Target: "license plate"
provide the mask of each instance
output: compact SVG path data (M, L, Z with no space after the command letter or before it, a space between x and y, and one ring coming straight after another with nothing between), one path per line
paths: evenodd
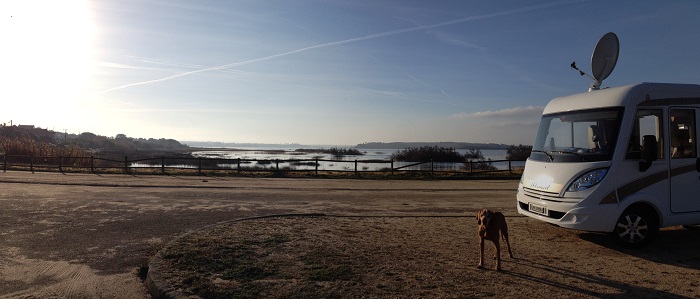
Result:
M546 216L548 216L548 211L546 207L544 207L532 204L529 204L529 211L534 213Z

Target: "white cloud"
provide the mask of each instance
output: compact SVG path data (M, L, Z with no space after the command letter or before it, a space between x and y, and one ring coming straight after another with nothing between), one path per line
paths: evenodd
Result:
M475 49L485 53L489 50L484 47L475 44L464 40L460 38L460 37L450 33L435 30L427 32L433 34L437 40L447 44L455 46L466 49Z
M539 106L527 106L525 107L517 107L504 109L493 111L484 111L469 113L459 113L452 115L452 118L462 119L469 118L530 118L539 119L545 107Z

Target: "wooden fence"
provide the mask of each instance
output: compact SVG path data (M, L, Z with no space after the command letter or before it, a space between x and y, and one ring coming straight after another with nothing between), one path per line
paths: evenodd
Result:
M121 172L130 174L144 172L165 174L172 170L191 172L201 175L210 172L231 172L235 173L250 172L312 172L316 174L332 172L342 172L359 174L365 172L378 172L394 174L396 172L446 172L470 174L489 173L512 173L522 170L525 161L505 160L470 161L460 163L435 161L423 162L400 162L392 160L359 160L291 159L287 160L275 159L271 160L245 159L162 157L131 159L126 155L123 159L111 159L92 156L74 157L2 155L2 168L4 173L8 170L39 171L110 173Z

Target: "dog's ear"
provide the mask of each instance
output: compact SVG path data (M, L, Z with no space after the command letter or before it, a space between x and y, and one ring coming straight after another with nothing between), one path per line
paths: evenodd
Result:
M477 212L476 216L477 220L477 224L480 225L481 225L481 211Z

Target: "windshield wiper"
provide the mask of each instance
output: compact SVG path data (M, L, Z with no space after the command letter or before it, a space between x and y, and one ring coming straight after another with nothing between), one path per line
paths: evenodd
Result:
M570 154L575 155L580 158L582 162L585 162L586 160L584 156L576 152L562 151L552 151L552 153L563 154Z
M532 152L536 152L543 153L548 157L548 161L550 161L550 162L554 160L554 157L549 153L545 151L541 150L532 150Z

